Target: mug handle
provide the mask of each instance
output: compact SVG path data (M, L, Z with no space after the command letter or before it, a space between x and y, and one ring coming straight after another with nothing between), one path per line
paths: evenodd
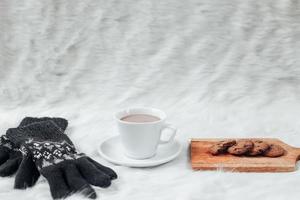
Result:
M160 139L159 144L166 144L172 141L173 141L177 131L177 128L168 123L165 123L162 129L160 130L163 131L164 129L168 129L172 130L171 136L170 136L168 140L164 140Z

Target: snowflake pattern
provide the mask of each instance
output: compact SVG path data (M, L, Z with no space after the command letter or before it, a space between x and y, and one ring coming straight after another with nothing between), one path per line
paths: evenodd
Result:
M23 156L27 156L29 152L28 151L26 148L27 147L21 146L19 150L22 154Z
M85 155L77 153L75 147L65 141L61 142L52 142L48 141L42 142L38 141L28 140L20 149L23 155L27 156L30 151L33 157L33 160L37 165L39 169L42 168L52 165L57 164L65 160L72 160L77 159Z

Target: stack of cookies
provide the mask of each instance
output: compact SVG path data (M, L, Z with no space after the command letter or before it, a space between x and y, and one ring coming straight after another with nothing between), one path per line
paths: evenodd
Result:
M261 140L253 139L242 139L240 140L224 140L219 142L215 144L210 147L209 151L212 155L216 155L228 153L237 156L259 156L274 157L278 157L283 155L285 151L281 146L274 144L268 144L268 143Z

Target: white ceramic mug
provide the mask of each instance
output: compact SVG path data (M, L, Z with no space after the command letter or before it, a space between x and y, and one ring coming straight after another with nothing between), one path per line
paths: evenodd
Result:
M165 144L171 142L174 138L176 134L177 129L169 124L165 122L166 115L163 111L153 108L138 107L136 108L131 108L125 109L120 111L115 114L115 118L117 122L118 127L122 145L123 145L125 155L131 158L138 159L144 159L149 158L155 155L157 148L159 144ZM159 118L159 120L151 122L130 122L122 120L121 119L126 116L134 114L142 114L151 115ZM162 131L165 129L171 129L171 134L168 140L162 140L161 137Z

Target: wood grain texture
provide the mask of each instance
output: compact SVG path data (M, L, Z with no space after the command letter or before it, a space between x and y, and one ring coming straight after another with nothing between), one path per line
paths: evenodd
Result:
M190 148L191 164L193 169L198 170L220 170L236 172L290 172L296 170L296 163L300 156L300 148L296 148L289 145L285 143L278 139L268 138L250 138L253 139L258 139L266 142L270 144L275 144L279 145L285 149L285 153L282 157L273 158L258 156L260 157L250 157L242 156L240 157L227 154L215 156L210 154L208 151L211 145L225 139L192 139L190 144Z

